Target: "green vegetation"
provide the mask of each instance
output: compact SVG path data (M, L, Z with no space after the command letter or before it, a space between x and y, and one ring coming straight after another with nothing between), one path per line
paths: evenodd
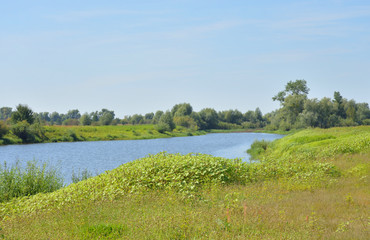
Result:
M76 183L81 181L86 180L94 176L93 175L90 171L89 171L86 169L83 170L79 170L76 174L73 170L71 179L73 183Z
M297 80L286 83L285 90L279 92L272 100L280 102L282 108L264 115L258 107L253 111L242 112L232 109L218 112L211 108L205 108L196 113L189 103L177 104L165 112L159 110L155 113L137 114L126 116L122 119L116 118L114 111L103 108L102 110L81 115L78 109L70 110L65 114L43 112L35 113L26 105L19 104L14 112L10 107L0 107L0 145L19 143L31 143L65 141L87 141L125 139L138 139L155 138L171 136L198 135L199 131L240 131L240 128L244 131L275 131L284 132L312 127L326 128L344 126L370 125L370 109L368 103L357 103L353 100L344 99L339 92L334 92L333 100L326 97L320 100L308 98L309 89L305 80ZM91 126L95 129L104 130L97 126L115 126L117 125L146 125L150 126L154 125L149 134L145 132L137 132L135 128L129 133L125 133L118 127L114 130L109 129L106 134L86 134L80 132ZM45 126L61 126L65 126L64 130Z
M35 161L31 161L27 163L26 167L22 167L18 161L14 166L8 167L5 161L4 165L0 167L0 202L8 201L12 199L17 197L34 195L38 193L43 193L52 192L59 189L63 186L63 179L59 172L56 169L49 166L45 163L40 165Z
M232 160L200 154L191 154L185 155L161 153L131 162L100 175L71 185L51 193L42 193L32 196L19 198L0 204L0 235L7 239L191 239L369 239L369 206L370 194L369 190L370 156L370 127L357 127L303 130L267 144L263 143L255 143L252 149L260 161L247 164L236 159Z

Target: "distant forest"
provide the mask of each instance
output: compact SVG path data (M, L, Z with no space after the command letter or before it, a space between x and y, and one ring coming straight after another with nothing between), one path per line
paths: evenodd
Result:
M139 114L135 114L131 116L126 116L122 119L116 118L114 111L106 109L89 113L83 113L82 115L78 109L73 109L65 113L51 112L53 113L45 112L35 113L26 105L19 104L14 110L10 107L4 107L0 108L0 139L10 129L15 135L22 134L22 128L26 128L31 127L36 124L37 126L48 125L63 125L67 126L78 125L92 125L96 126L103 125L134 124L155 124L159 132L171 131L177 127L187 128L191 130L224 129L244 129L287 130L311 127L327 128L331 127L340 126L370 125L370 111L368 103L356 103L355 100L349 100L345 98L338 92L334 92L333 98L325 97L321 99L308 99L309 89L305 80L296 80L287 83L284 90L280 91L271 99L280 102L280 108L272 112L263 115L259 108L242 113L238 110L233 110L217 111L211 108L205 108L198 112L193 111L192 106L188 103L183 103L174 105L171 110L163 111L160 110L143 115Z

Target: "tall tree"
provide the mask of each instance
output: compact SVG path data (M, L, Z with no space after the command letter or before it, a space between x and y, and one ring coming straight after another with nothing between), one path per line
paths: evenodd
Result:
M19 104L16 108L16 109L15 113L14 111L11 118L14 123L25 121L31 124L33 123L35 119L34 116L33 111L26 105Z
M294 81L290 81L286 84L285 89L286 90L281 91L271 99L273 99L273 101L279 101L282 103L284 102L287 95L303 95L307 96L307 93L308 95L310 89L307 87L307 83L306 80L298 80Z
M218 127L218 115L216 111L214 109L210 108L204 108L206 109L202 109L199 113L200 118L201 118L205 125L204 125L203 129L214 129Z
M89 125L91 125L91 119L89 114L88 113L84 113L81 117L80 120L80 124L84 126Z
M78 119L82 116L81 115L78 109L72 109L74 110L69 110L66 115L66 118L69 119Z

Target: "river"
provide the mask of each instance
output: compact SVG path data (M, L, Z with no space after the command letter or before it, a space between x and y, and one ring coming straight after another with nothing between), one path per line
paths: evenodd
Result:
M8 166L13 164L19 160L21 164L25 164L29 160L36 160L42 162L48 162L49 164L58 168L63 176L66 184L71 183L72 171L77 172L86 169L94 174L99 174L107 170L113 169L124 163L147 156L149 154L155 154L159 152L166 151L170 153L179 153L183 154L192 153L201 153L228 158L240 158L248 162L249 157L246 151L255 140L274 140L282 137L282 135L261 133L216 133L199 136L167 138L144 140L128 140L84 142L49 143L37 144L0 146L0 165L6 161Z

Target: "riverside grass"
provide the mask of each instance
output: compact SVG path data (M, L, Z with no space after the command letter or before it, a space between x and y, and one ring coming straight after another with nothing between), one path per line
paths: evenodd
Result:
M37 195L13 200L0 205L0 235L7 239L182 239L369 239L369 210L370 194L368 178L370 170L370 127L349 127L351 128L315 129L305 130L285 137L270 144L260 156L261 161L247 165L239 160L231 160L196 154L184 155L162 153L137 160L101 175L69 186L52 193Z
M171 132L167 132L161 133L157 131L155 125L151 124L147 124L143 125L138 125L94 126L43 126L43 139L38 138L38 142L63 142L86 141L97 141L120 140L130 140L149 139L160 138L177 137L199 135L203 135L207 133L204 131L196 131L182 127L178 127ZM19 144L23 142L10 132L1 139L0 140L0 145L15 144Z

